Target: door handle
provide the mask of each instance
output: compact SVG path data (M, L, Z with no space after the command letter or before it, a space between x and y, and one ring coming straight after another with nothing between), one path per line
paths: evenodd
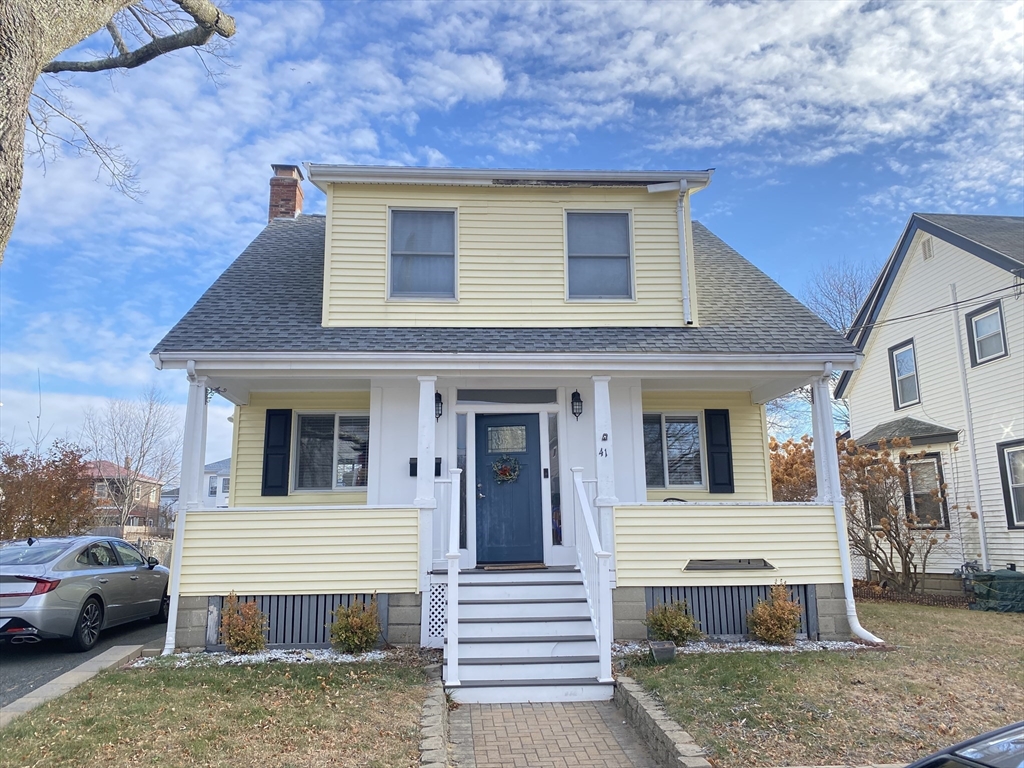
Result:
M98 583L104 584L108 583L108 579L104 578L100 578L98 581L100 582Z
M486 498L485 494L479 493L478 494L478 499L482 499Z
M129 577L132 580L138 580L139 576L137 575L133 575Z

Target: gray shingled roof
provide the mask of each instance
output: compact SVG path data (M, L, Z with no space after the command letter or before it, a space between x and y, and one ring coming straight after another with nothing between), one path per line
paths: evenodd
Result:
M211 472L218 473L230 471L231 461L231 457L215 462L209 463L205 465L204 470L206 472Z
M1007 256L1024 265L1024 217L976 215L936 214L925 213L916 215L937 225Z
M884 438L888 443L897 438L910 438L912 446L955 442L959 439L957 430L922 421L911 417L905 417L878 425L856 440L858 445L869 446L875 446Z
M634 328L612 327L568 328L443 328L421 327L391 328L321 328L325 218L305 215L294 219L274 219L156 346L154 352L250 351L255 352L338 352L559 353L642 352L665 353L790 353L851 354L853 346L783 289L700 224L692 224L700 328Z

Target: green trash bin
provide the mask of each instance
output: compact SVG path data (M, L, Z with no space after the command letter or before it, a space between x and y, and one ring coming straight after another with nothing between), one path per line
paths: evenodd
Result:
M1024 613L1024 571L999 570L975 574L973 578L975 601L971 607L976 610Z

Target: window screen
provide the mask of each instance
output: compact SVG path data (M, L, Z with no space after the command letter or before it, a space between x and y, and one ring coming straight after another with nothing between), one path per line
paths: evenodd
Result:
M909 461L907 468L910 503L912 512L917 519L915 524L922 527L934 525L940 527L945 525L941 484L941 472L937 458L928 456L922 459Z
M328 489L332 487L332 474L334 427L335 418L333 414L327 415L299 415L298 420L298 435L296 487L300 489Z
M660 414L644 414L643 419L643 429L646 483L648 487L665 487L665 479L664 458Z
M353 487L365 487L367 483L367 464L369 433L369 418L364 416L338 416L337 451L337 486L346 488Z
M451 298L455 297L455 252L454 211L424 211L392 210L391 218L391 297Z
M632 298L631 281L629 218L628 213L567 213L568 291L569 298Z
M699 419L698 415L677 415L643 414L643 425L646 479L648 487L666 487L666 477L668 486L690 486L703 484Z

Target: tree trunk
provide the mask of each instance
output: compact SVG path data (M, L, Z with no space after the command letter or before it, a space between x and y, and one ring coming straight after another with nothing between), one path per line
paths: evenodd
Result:
M57 55L105 26L117 11L133 4L136 0L0 0L0 260L1 264L13 228L22 186L25 130L31 93L34 85L43 68Z

